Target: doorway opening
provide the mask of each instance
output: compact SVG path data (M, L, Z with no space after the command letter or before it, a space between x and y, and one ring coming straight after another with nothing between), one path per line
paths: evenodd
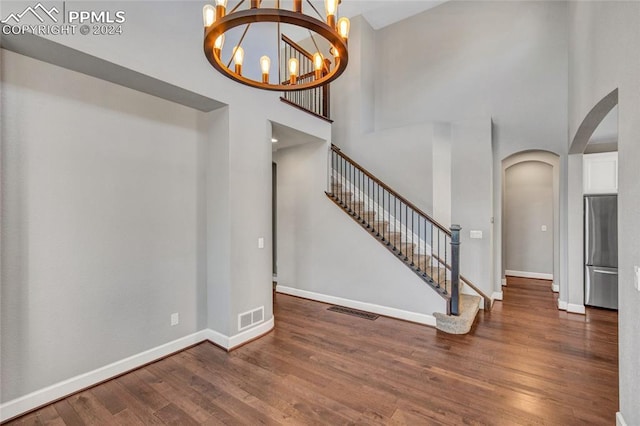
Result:
M558 231L560 219L559 213L560 157L553 153L545 151L526 151L508 157L502 161L502 265L503 283L508 287L508 277L517 278L519 283L533 282L528 280L535 280L538 287L543 286L554 292L558 292L560 240Z

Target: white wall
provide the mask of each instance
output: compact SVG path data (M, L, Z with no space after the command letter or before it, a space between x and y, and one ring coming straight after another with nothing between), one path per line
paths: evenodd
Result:
M493 231L492 223L493 189L491 181L493 170L491 147L492 133L491 120L482 120L452 123L451 132L451 222L462 226L460 252L460 273L468 279L487 295L491 296L493 279L492 275ZM471 230L482 232L482 239L470 239Z
M153 97L2 50L2 62L2 271L1 386L3 402L195 332L207 321L199 297L204 288L198 267L200 223L198 219L198 133L196 124L200 113ZM180 313L180 325L170 327L170 313Z
M201 190L202 227L207 230L203 234L205 239L203 248L205 256L201 261L204 268L207 284L205 293L199 296L207 303L207 327L229 336L232 328L231 309L231 255L230 251L231 231L230 227L231 215L229 200L230 187L229 182L229 112L227 107L207 114L200 114L198 124L200 132L200 166L203 171Z
M637 119L640 114L640 79L640 56L628 53L640 47L640 2L570 2L570 74L569 123L571 139L588 113L595 105L615 88L619 89L619 219L619 347L620 413L627 425L640 424L640 405L637 398L640 393L640 340L637 335L640 324L640 293L634 287L634 265L640 265L640 241L637 230L640 193L637 164L640 159L640 124ZM575 183L576 192L581 188Z
M515 271L553 275L553 246L554 224L553 212L554 208L553 169L551 165L535 161L529 161L516 164L506 169L505 176L505 214L504 218L505 226L505 269ZM542 226L547 227L543 232Z

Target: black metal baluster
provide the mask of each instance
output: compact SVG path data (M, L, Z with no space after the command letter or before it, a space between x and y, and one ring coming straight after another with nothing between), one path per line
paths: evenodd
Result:
M434 227L432 223L431 225L430 240L431 256L433 259L434 250L435 248L433 243L434 231ZM430 274L432 279L434 278L433 275L433 268L430 268L429 270L429 274ZM433 266L433 262L432 261L430 266Z
M447 284L448 280L447 279L447 275L446 271L447 271L446 267L448 258L447 253L448 255L448 248L451 246L447 243L451 242L446 240L450 239L449 238L447 234L445 232L445 238L444 263L445 267L444 272L444 278L445 288L447 288Z
M415 264L414 259L415 261L416 249L414 241L414 211L412 208L411 223L411 242L413 251L412 252L411 261L411 265Z
M422 250L421 243L422 239L421 228L421 221L422 217L420 215L418 218L418 225L417 223L418 231L418 245L417 249L418 253L418 269L422 270L421 269L422 259Z

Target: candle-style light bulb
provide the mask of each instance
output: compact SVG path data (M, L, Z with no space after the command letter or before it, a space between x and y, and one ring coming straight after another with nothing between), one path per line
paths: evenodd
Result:
M203 7L203 19L204 27L206 28L212 25L215 21L216 15L216 11L213 5L208 4Z
M225 36L226 35L222 34L221 35L217 37L214 43L214 53L218 56L220 56L220 51L221 51L224 44Z
M269 57L265 55L260 58L260 63L262 74L262 82L268 84L269 82L269 75L271 63L271 61Z
M219 19L225 16L226 14L227 0L215 0L216 4L216 19Z
M289 67L290 80L290 84L295 85L297 82L297 78L299 70L299 63L298 59L294 58L290 58L288 63Z
M233 50L233 55L235 66L235 70L236 74L241 75L242 75L242 67L244 59L244 51L242 47L238 46L236 46Z
M313 60L315 75L316 80L318 80L322 78L323 71L324 67L324 59L321 53L317 52L313 55Z
M338 20L337 27L338 32L340 35L345 41L348 40L350 29L350 21L347 17L343 17Z
M335 28L336 24L336 16L339 0L325 0L325 9L327 17L327 23L330 27Z

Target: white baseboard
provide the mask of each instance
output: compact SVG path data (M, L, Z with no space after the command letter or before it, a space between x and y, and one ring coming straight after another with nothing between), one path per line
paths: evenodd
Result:
M627 426L627 424L624 419L621 412L617 412L616 415L616 426Z
M572 313L581 314L585 314L586 310L584 305L573 304L569 303L566 308L567 312Z
M523 271L505 270L505 275L525 278L538 279L549 280L553 280L553 274L543 273L529 272Z
M553 292L558 293L559 291L559 284L558 284L554 282L553 282L551 287Z
M200 342L207 340L204 330L173 341L94 370L71 378L20 397L0 405L0 421L4 421L36 408L112 378Z
M492 299L495 300L502 301L503 299L503 292L501 291L497 292L493 292L491 296Z
M33 392L0 405L0 423L37 408L128 372L194 345L208 340L226 350L231 350L258 337L267 333L274 327L274 317L256 327L233 336L229 337L211 329L206 329L148 350L94 370L71 378Z
M434 327L436 326L436 320L434 316L425 314L412 312L384 306L342 298L308 291L279 285L277 285L276 292L330 304L338 305L399 319L417 323Z
M507 286L507 280L506 278L502 278L501 281L501 286Z
M568 303L566 301L558 300L558 309L561 310L567 310Z

